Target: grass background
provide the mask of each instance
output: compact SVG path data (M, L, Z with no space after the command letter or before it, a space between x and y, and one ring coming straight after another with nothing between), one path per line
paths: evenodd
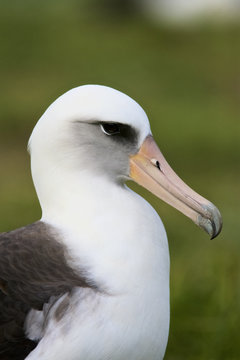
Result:
M33 0L12 1L0 0L0 42L1 46L0 69L0 231L5 231L34 221L40 217L40 210L31 180L28 155L26 151L27 140L35 123L49 104L58 96L72 87L87 83L96 83L108 85L127 93L141 104L149 116L155 138L172 167L190 186L217 205L222 213L224 224L222 234L212 242L209 237L182 215L133 184L134 189L145 196L158 211L164 222L168 233L171 258L171 324L169 342L165 360L240 360L239 334L240 330L240 272L239 211L240 189L239 184L240 168L239 164L240 144L240 26L216 28L208 25L193 29L174 29L152 25L139 17L108 14L84 10L76 0L52 0L40 2Z

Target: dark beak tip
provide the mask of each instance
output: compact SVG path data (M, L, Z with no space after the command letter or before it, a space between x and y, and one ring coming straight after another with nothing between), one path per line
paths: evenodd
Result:
M211 236L210 239L212 240L217 237L220 233L222 229L222 218L220 213L218 209L211 203L210 203L208 207L206 207L208 215L210 215L208 217L204 217L201 215L199 215L197 221L197 225L201 227L202 228Z
M211 224L215 225L213 227L213 233L210 240L212 240L217 237L220 233L221 232L223 223L222 224L222 219L220 219L221 221L219 222L219 226L217 229L215 224L214 222Z

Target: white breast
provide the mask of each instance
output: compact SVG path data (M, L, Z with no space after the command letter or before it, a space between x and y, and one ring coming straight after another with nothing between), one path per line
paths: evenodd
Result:
M45 331L45 335L35 351L30 355L28 359L37 359L40 355L42 360L52 359L117 360L129 359L134 360L160 360L164 355L167 343L169 324L169 255L166 234L160 218L148 203L136 194L124 189L120 195L110 191L109 195L104 204L105 211L101 213L101 208L89 209L90 213L97 211L99 216L91 216L91 227L89 227L88 209L77 218L68 218L68 226L62 221L67 218L66 211L61 219L48 219L55 225L62 226L67 245L73 258L72 265L79 268L83 266L105 292L97 293L92 290L77 290L72 297L71 306L65 316L60 322L50 321ZM58 349L59 342L64 340L61 356L53 349ZM111 204L114 198L114 208ZM106 208L111 205L111 211ZM98 198L97 204L101 204Z

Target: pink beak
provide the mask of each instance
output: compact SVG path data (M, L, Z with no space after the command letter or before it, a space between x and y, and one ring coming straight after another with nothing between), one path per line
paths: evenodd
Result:
M172 206L193 220L196 224L202 228L210 235L212 239L220 233L222 226L222 221L220 212L213 204L198 194L185 184L170 167L159 149L152 136L147 136L138 153L130 157L130 177L142 186L164 201Z

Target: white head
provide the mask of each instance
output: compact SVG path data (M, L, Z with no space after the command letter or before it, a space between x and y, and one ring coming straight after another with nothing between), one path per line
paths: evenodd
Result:
M214 236L220 231L221 223L213 205L187 187L177 176L169 166L153 140L147 115L141 107L130 97L118 91L108 87L96 85L84 85L71 90L60 97L50 106L37 123L30 138L29 143L33 179L42 207L60 196L67 200L70 192L75 194L80 191L80 187L91 183L93 188L104 182L109 184L122 185L124 180L131 178L182 212Z
M146 136L151 133L148 118L143 109L130 97L109 87L96 85L86 85L72 89L58 98L46 111L40 119L34 129L29 141L29 146L32 159L33 177L36 170L36 166L41 168L41 172L52 171L46 167L48 166L55 171L58 166L66 171L89 172L90 176L97 172L99 176L111 177L112 182L129 176L129 156L137 152ZM114 133L108 136L107 131Z

